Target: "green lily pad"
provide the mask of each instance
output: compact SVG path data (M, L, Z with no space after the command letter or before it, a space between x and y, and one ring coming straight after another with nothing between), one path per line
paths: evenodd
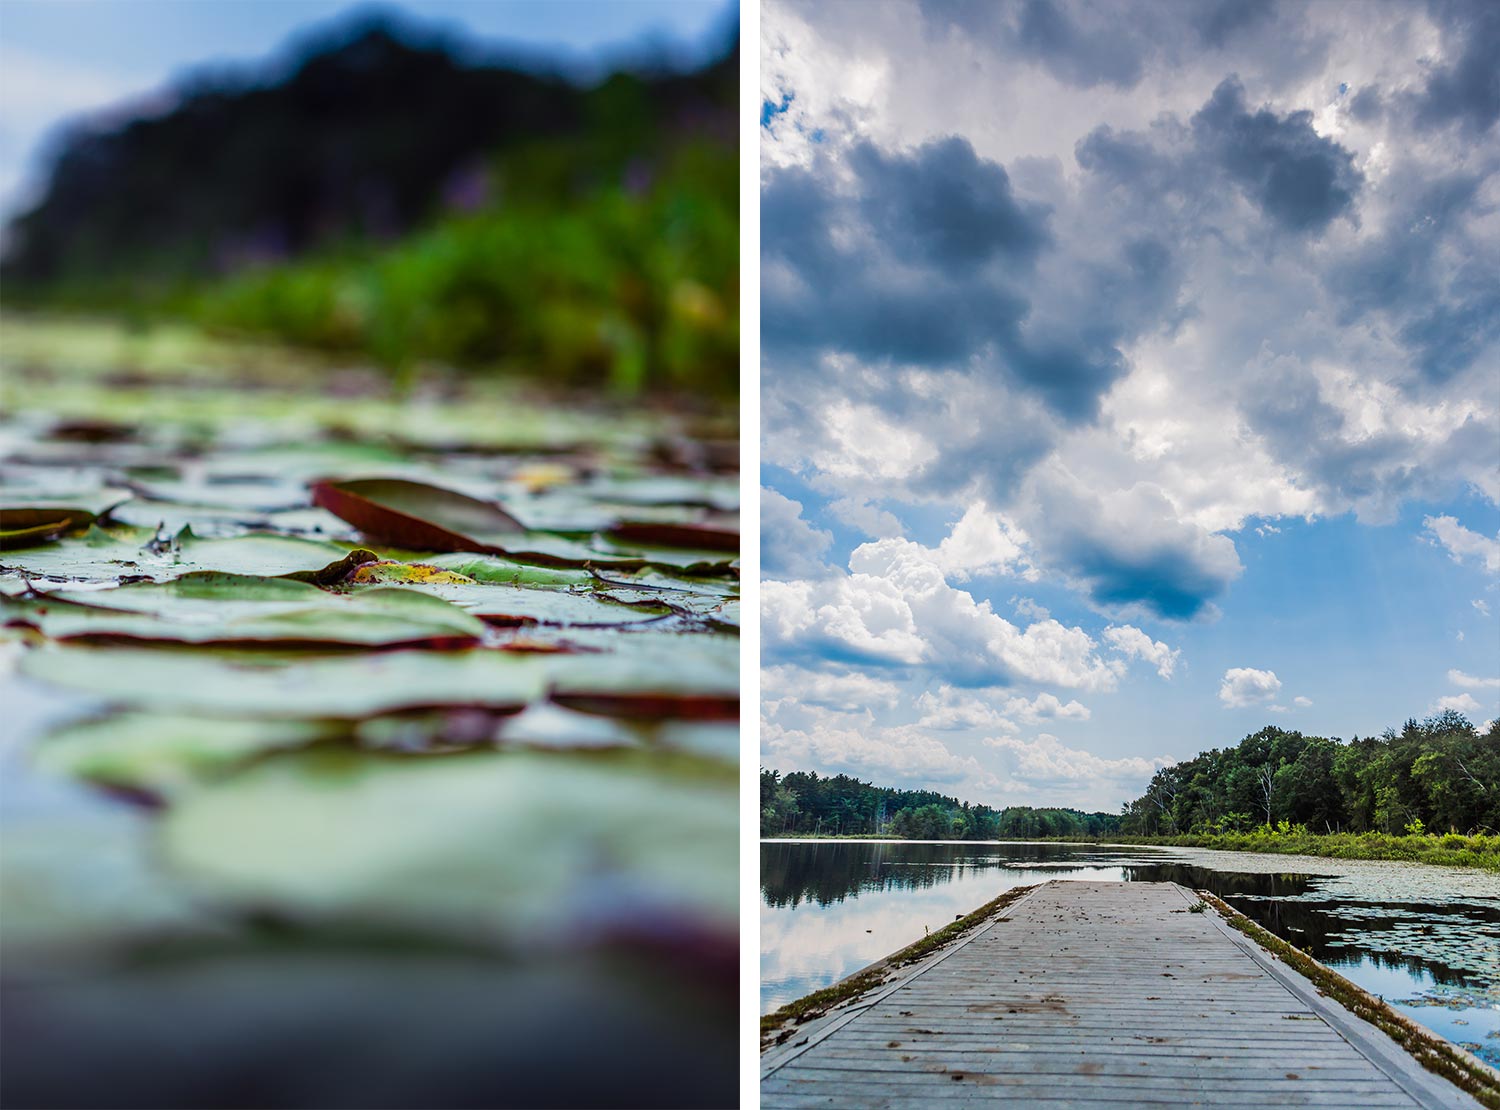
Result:
M475 643L485 628L479 620L448 603L414 590L380 588L349 595L331 593L306 583L286 579L192 571L167 583L137 583L108 590L80 592L57 591L38 598L7 598L0 602L0 614L7 623L25 622L51 638L98 642L133 641L211 645L352 645L374 647L421 644L449 648Z
M276 757L187 796L163 816L162 841L166 861L180 874L222 898L324 918L351 916L447 930L529 937L603 926L611 918L648 912L686 916L732 929L737 921L738 875L732 865L738 842L736 777L686 763L674 773L659 760L631 753L557 754L498 752L404 759L326 751Z
M81 531L106 512L131 498L131 491L109 487L53 486L29 489L23 485L14 485L6 491L7 502L0 510L0 551L11 551L49 542L69 533Z
M660 990L707 950L720 960L736 933L738 643L731 631L738 600L734 423L570 395L523 395L494 376L420 375L400 397L369 367L327 368L269 348L233 361L217 344L175 354L148 372L127 357L137 338L120 332L86 364L66 352L16 362L9 319L0 369L5 505L100 514L25 548L6 542L0 560L3 657L0 695L12 739L0 835L7 967L28 968L56 1016L62 970L83 1007L53 1027L63 1069L79 1049L78 1013L98 1014L95 969L144 967L174 1000L161 1010L163 1031L181 1020L179 984L195 982L209 1012L225 1012L221 955L250 937L282 956L302 942L324 962L373 935L384 939L359 957L388 963L394 936L441 953L498 945L533 974L544 949L575 974L599 941L624 945L652 972L621 991L636 1015L655 1009L692 1026ZM332 477L339 490L463 539L455 550L316 506L312 488ZM143 1011L135 996L90 1027L104 1046ZM245 966L246 997L272 1002L257 967Z
M89 781L166 796L222 774L269 750L302 746L340 733L336 726L318 721L265 721L136 712L72 723L50 734L38 744L32 760L43 771L72 775Z
M434 556L430 561L432 565L459 573L480 582L541 587L560 586L591 585L595 580L595 574L585 569L539 566L494 556L459 553Z
M346 556L347 550L331 543L270 533L252 533L229 538L200 537L187 530L163 538L152 528L111 525L107 528L95 524L80 536L63 539L41 548L6 553L0 560L0 568L16 576L87 582L117 581L127 574L164 580L186 572L207 570L269 576L315 569Z
M496 627L522 627L534 625L575 626L609 626L659 620L674 613L671 606L653 598L622 602L603 592L529 588L458 581L451 583L430 579L426 582L412 581L408 588L449 602L472 614L485 623ZM349 583L357 589L359 575L367 568L362 566Z
M92 695L120 707L169 712L247 717L262 720L297 718L361 719L392 710L451 705L467 705L518 709L543 694L547 678L543 661L536 657L489 651L434 652L411 650L352 655L261 655L223 651L171 652L136 648L72 646L46 643L23 654L18 667L23 675Z

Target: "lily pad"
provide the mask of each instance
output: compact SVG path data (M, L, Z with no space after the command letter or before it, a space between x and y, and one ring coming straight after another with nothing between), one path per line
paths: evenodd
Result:
M449 602L469 612L487 624L498 627L524 627L536 625L607 627L661 619L675 613L671 605L655 599L638 599L623 603L603 591L529 588L475 583L456 575L453 583L434 578L427 581L411 580L409 588ZM361 575L372 563L356 570L348 584L358 586Z
M32 546L52 540L68 532L78 530L94 521L94 514L82 510L58 508L0 508L0 552Z
M700 525L689 525L654 522L625 522L610 530L610 536L620 543L716 552L739 552L740 538L736 531Z
M26 653L18 666L24 675L91 695L119 707L193 714L240 716L264 720L305 718L360 719L392 710L458 705L519 709L544 693L547 672L538 657L491 651L436 653L416 650L354 655L273 655L224 652L166 652L139 648L71 646L48 643Z
M323 480L312 485L313 502L353 525L371 539L403 548L437 551L485 551L488 541L476 537L525 532L522 524L498 506L453 491L401 479L370 479L340 482Z
M251 533L230 538L199 537L189 529L161 536L154 528L94 525L78 537L69 537L45 546L7 554L0 561L0 572L11 571L15 576L87 582L117 581L123 576L140 576L164 580L196 569L271 576L315 569L345 557L347 550L331 543L278 534Z
M44 738L38 746L34 761L40 769L157 796L173 794L237 767L250 758L278 748L299 747L340 733L336 726L318 721L255 721L231 718L136 712L69 724Z
M267 760L226 781L192 793L165 814L162 833L165 858L176 871L224 899L324 918L384 919L416 926L526 937L604 928L611 919L688 915L730 931L737 926L737 868L725 865L739 850L736 777L687 762L673 772L658 760L632 753L568 754L493 752L413 759L315 751Z
M24 483L12 483L6 494L8 503L0 508L0 551L8 551L43 544L69 533L82 530L132 496L131 491L107 486L89 487L56 480L29 487Z
M356 584L393 583L423 585L451 585L474 584L475 580L457 572L448 570L428 564L415 564L389 560L374 560L361 563L351 572L346 580Z
M325 646L329 645L461 647L476 643L484 624L449 603L413 590L375 589L352 595L332 594L313 585L287 579L193 571L167 583L139 583L102 591L54 592L38 598L6 598L0 604L5 623L30 625L53 639L100 643L129 641L210 645Z
M544 567L495 556L464 554L436 555L431 561L433 565L461 574L479 582L540 587L590 585L597 579L594 573L586 569L558 567Z
M51 1078L76 1073L155 1013L162 1046L181 1040L185 986L200 1003L188 1026L259 1004L271 1025L301 1004L295 985L333 961L382 968L413 944L441 957L481 951L526 970L536 988L506 997L549 997L576 1027L577 1002L558 1003L556 967L595 984L612 975L626 1026L653 1012L668 1015L666 1046L703 1025L676 1003L736 950L738 644L731 627L738 591L735 458L732 424L575 395L522 396L498 377L423 375L399 398L367 367L325 368L269 350L231 364L208 348L145 374L102 353L84 374L70 355L15 364L10 320L0 360L0 449L9 506L109 513L0 555L1 632L0 695L9 729L0 831L7 927L0 957L37 987L37 1012L51 1015ZM425 970L375 1006L328 981L345 1014L388 1016L398 1048L421 1029L442 1045L465 1006L435 1006L418 1021L401 1000L427 983ZM235 963L248 940L287 976L273 991L257 962ZM234 1051L190 1054L240 1081ZM39 802L66 801L64 819L27 823ZM329 1008L302 1024L348 1032ZM169 1056L134 1039L129 1060ZM594 974L601 943L613 953L609 973ZM107 1104L112 1077L90 1070ZM472 1039L494 1045L492 1021ZM654 529L610 535L623 522Z

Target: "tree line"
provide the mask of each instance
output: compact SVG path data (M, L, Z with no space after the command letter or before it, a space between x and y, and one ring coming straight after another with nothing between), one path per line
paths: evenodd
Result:
M1268 726L1225 749L1216 748L1157 771L1142 796L1125 804L1120 815L1063 808L991 807L928 791L877 787L844 774L822 778L815 773L760 770L761 836L872 835L924 840L982 840L1060 837L1221 835L1267 828L1314 833L1424 833L1493 834L1500 830L1500 719L1481 732L1459 712L1447 711L1373 737L1325 738Z
M1105 813L1086 813L1073 809L1018 806L997 809L981 804L976 805L932 791L878 787L847 775L821 777L814 772L793 772L783 775L778 770L762 768L760 778L761 836L766 837L820 835L874 835L916 840L985 840L1063 836L1104 836L1118 832L1121 817Z
M1144 795L1125 806L1120 832L1129 835L1229 834L1267 826L1303 826L1311 833L1492 833L1500 829L1500 722L1492 722L1482 735L1460 712L1447 710L1421 721L1410 718L1399 732L1390 728L1380 736L1348 740L1312 736L1268 726L1226 749L1214 749L1156 772Z

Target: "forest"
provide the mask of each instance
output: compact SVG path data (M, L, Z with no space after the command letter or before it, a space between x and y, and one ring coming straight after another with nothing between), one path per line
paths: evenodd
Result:
M980 840L1111 835L1119 830L1121 817L1104 813L1086 813L1071 809L1018 806L997 809L981 804L975 805L931 791L877 787L847 775L821 777L813 772L782 773L762 768L760 776L760 821L762 837L821 835L875 835L917 840Z
M1467 835L1492 833L1500 828L1500 723L1492 722L1482 735L1462 713L1448 710L1420 721L1409 719L1399 732L1389 728L1382 735L1348 740L1312 736L1268 726L1226 749L1215 748L1156 772L1144 794L1126 805L1120 831L1142 835L1227 834L1286 823L1315 834L1440 832Z
M1070 808L990 807L927 791L877 787L845 775L821 777L812 772L760 771L761 836L877 835L911 839L973 840L1062 837L1215 837L1270 828L1288 834L1382 833L1391 835L1437 833L1480 836L1500 830L1500 723L1491 723L1483 735L1462 714L1449 710L1380 735L1348 740L1312 736L1268 726L1225 749L1215 748L1158 771L1142 796L1126 804L1120 814L1086 813Z

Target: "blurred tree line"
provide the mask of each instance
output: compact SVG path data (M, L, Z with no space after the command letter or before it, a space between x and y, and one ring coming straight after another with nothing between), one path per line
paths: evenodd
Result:
M814 772L792 772L783 776L778 770L760 770L761 835L766 837L806 835L879 835L921 840L985 840L1063 836L1104 836L1117 832L1121 819L1116 815L1055 808L1008 807L1002 810L966 802L931 791L882 788L845 775L821 778Z
M198 74L130 118L80 121L62 140L46 192L10 225L1 272L8 304L185 317L221 332L250 334L369 357L403 376L421 362L506 369L565 382L612 384L623 389L689 387L732 394L738 380L738 35L727 35L723 55L696 73L624 69L589 87L475 55L473 45L444 39L403 20L378 15L307 39L292 63Z
M1235 748L1215 749L1157 772L1143 796L1126 805L1121 832L1138 835L1205 835L1239 832L1272 825L1304 826L1309 833L1396 833L1449 832L1472 834L1500 831L1500 722L1492 722L1482 736L1460 712L1449 710L1421 721L1408 720L1399 733L1392 728L1380 736L1343 741L1269 727L1244 738Z

